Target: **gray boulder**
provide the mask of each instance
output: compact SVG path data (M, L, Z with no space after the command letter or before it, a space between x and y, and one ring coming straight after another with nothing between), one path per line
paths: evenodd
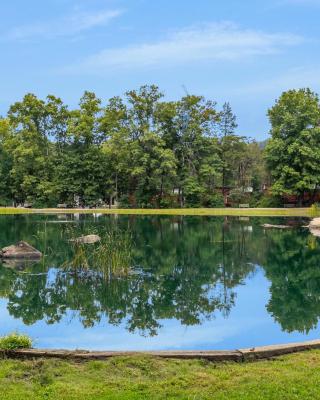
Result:
M22 241L21 241L16 244L17 245L13 245L3 248L0 252L0 256L4 259L23 259L36 260L41 258L42 257L42 253L26 242Z
M82 236L77 238L71 239L68 241L80 244L93 244L98 242L102 240L101 239L100 236L96 235L85 235L87 236Z
M309 229L311 234L317 237L320 237L320 218L313 218L308 226Z

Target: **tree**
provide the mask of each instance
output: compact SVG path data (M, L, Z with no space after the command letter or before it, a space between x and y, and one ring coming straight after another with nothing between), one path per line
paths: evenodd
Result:
M11 106L8 114L8 118L11 128L10 132L6 137L3 143L3 147L7 153L11 155L12 159L12 165L9 173L11 181L11 191L14 201L20 203L27 201L34 203L49 204L55 196L55 192L52 183L53 171L52 156L54 147L50 141L48 135L51 127L50 122L51 113L47 102L39 99L34 94L27 94L21 102L17 102Z
M220 136L223 137L234 135L235 131L235 130L238 126L236 121L236 117L232 110L230 103L226 102L227 103L224 103L222 111L220 113L220 119L218 124Z
M13 200L12 195L12 185L10 173L12 166L13 160L12 156L8 151L5 145L6 140L11 136L11 129L10 124L8 119L0 118L0 171L0 196L1 204L6 205L10 204Z
M92 92L85 92L80 100L79 109L73 110L70 114L67 127L66 138L62 137L64 148L64 152L59 154L56 170L55 184L61 200L65 202L73 203L76 197L81 204L91 205L106 198L106 160L101 149L101 145L105 138L104 133L100 129L99 119L101 110L101 101ZM69 143L65 147L65 141Z
M230 145L232 145L233 141L237 141L238 138L235 135L235 129L237 128L236 117L233 113L231 107L229 103L224 103L222 111L220 113L220 119L218 125L220 139L221 149L221 157L223 165L222 172L222 186L224 191L227 184L227 175L233 169L229 162L234 159L228 151L228 150L232 150Z
M173 125L166 120L166 125L162 124L162 128L166 127L170 129L162 133L164 138L173 145L172 149L178 162L177 175L177 182L180 192L180 196L181 206L185 205L185 199L188 204L194 206L200 205L202 196L206 189L212 192L216 185L217 177L221 170L221 164L219 156L219 151L216 140L214 136L215 128L219 117L215 108L217 103L210 101L206 101L202 96L193 96L189 95L184 97L175 105L176 109L176 114L174 117L174 123L175 129L172 129Z
M298 90L291 90L283 93L276 103L268 112L271 125L271 138L267 144L265 153L267 164L273 179L272 192L277 195L292 194L297 195L299 200L299 205L302 205L303 197L304 192L316 189L320 182L320 171L319 167L320 157L320 109L318 96L309 89L302 89Z
M235 134L236 120L228 102L223 107L222 112L217 111L215 102L207 100L201 96L189 95L175 101L164 101L162 93L156 85L145 85L136 90L127 91L125 96L111 98L105 107L93 92L85 92L76 108L70 110L60 98L50 95L44 101L33 94L27 94L22 100L12 105L5 119L0 120L0 200L2 204L30 202L35 206L54 206L58 203L92 205L107 200L110 204L119 198L122 205L129 206L188 206L202 206L211 207L223 205L223 197L220 191L221 179L224 186L243 187L254 178L258 182L254 169L259 163L259 149Z

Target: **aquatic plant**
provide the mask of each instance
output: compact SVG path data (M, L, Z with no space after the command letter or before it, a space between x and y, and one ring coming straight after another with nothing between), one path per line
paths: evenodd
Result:
M130 232L121 230L117 228L106 231L102 237L101 242L95 249L93 253L94 262L106 274L127 274L132 265L132 254L133 240Z
M87 269L91 268L102 272L104 276L108 277L111 275L122 275L128 273L132 265L132 257L133 239L131 233L128 231L119 229L118 227L111 227L103 231L99 231L100 241L94 244L90 244L82 243L76 240L70 241L70 238L85 236L83 231L79 235L79 230L69 226L68 232L69 240L72 251L72 259L65 264L78 269ZM91 235L94 232L90 231Z
M0 349L3 350L27 349L31 348L32 346L32 340L29 336L17 333L18 332L13 332L13 333L0 337Z

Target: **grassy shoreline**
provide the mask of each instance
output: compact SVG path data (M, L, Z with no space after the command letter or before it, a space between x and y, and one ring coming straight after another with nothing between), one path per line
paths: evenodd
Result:
M164 399L231 400L236 399L257 400L299 399L312 400L320 398L320 350L314 350L281 357L274 360L238 364L233 362L217 364L199 360L168 360L145 356L133 356L116 358L105 361L93 361L82 363L52 359L44 359L25 361L0 359L0 384L3 389L1 399L6 400L36 400L40 399L79 400L99 400L110 399L125 400L151 399L159 400Z
M141 215L173 215L182 216L186 215L197 216L253 216L288 217L292 216L299 217L310 217L310 208L248 208L244 209L234 208L196 208L174 209L98 209L66 209L54 208L32 209L4 207L0 207L0 215L29 214L94 214L98 213L103 214Z

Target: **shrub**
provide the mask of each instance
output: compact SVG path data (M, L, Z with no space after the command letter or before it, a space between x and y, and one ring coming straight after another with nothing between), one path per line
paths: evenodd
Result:
M309 212L311 217L314 218L318 216L319 216L320 212L320 209L319 204L315 203L310 207Z
M229 194L229 199L230 199L232 203L234 203L238 205L241 203L248 203L249 201L249 195L246 193L245 193L243 188L234 188L236 189L232 189Z
M225 206L224 202L224 198L222 194L217 192L216 193L210 194L204 196L203 204L205 207L214 208L221 208Z
M1 337L0 338L0 349L3 350L28 349L32 347L32 341L30 337L29 336L16 333L11 333L11 334Z
M179 204L177 200L174 196L168 196L159 200L159 208L165 208L163 209L174 208L178 208L179 206Z
M119 200L119 207L125 209L131 208L132 206L132 204L131 203L128 195L122 195Z
M256 206L259 208L276 208L281 207L283 206L283 202L281 198L277 196L265 195L258 201Z

